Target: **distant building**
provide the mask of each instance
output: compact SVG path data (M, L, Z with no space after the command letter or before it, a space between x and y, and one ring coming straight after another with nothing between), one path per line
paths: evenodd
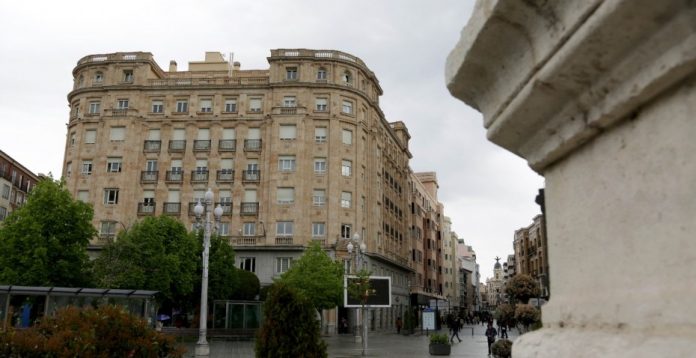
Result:
M541 289L541 297L548 299L550 295L547 256L548 248L544 230L544 215L538 215L533 218L533 223L528 227L519 229L515 233L513 246L514 250L515 273L530 275L539 282Z
M494 277L492 278L488 278L486 281L488 299L488 302L491 307L495 307L500 304L504 302L504 277L502 265L499 263L500 258L496 256L496 262L494 265L494 271L493 269Z
M0 221L2 221L13 211L25 203L27 199L27 195L31 190L38 183L39 177L21 164L15 160L6 153L0 150Z

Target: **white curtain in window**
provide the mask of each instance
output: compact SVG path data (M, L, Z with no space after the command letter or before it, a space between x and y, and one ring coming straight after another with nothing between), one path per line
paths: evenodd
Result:
M294 199L294 188L278 188L277 195L277 199L279 203L283 203L292 202Z
M233 159L221 159L220 161L220 165L221 169L233 169Z
M244 195L244 202L256 202L257 195L256 190L245 190Z
M196 167L199 168L207 168L208 164L208 161L205 159L198 159L200 160L196 160Z
M224 128L222 134L222 139L228 140L232 139L236 139L236 133L234 128Z
M247 139L253 140L260 139L260 129L258 128L249 128L248 131L247 135Z
M160 130L158 129L150 129L148 135L148 140L160 140Z
M315 129L315 137L325 139L327 136L327 128L325 127L318 127L316 128Z
M143 192L143 198L147 199L148 198L154 198L155 196L155 194L153 190L146 190L144 191Z
M209 140L210 138L210 133L209 129L199 129L198 131L198 135L197 139L200 140Z
M352 144L352 131L348 130L343 130L342 133L342 140L344 144Z
M168 197L167 202L170 202L175 203L180 202L180 192L177 190L172 190L168 192Z
M173 135L172 139L175 140L185 140L185 129L174 129L173 131Z
M280 125L280 139L295 139L296 137L296 126L294 125Z
M96 130L87 130L85 133L85 143L89 144L93 144L96 143Z
M121 141L125 139L125 127L111 127L110 136L110 140L115 141Z

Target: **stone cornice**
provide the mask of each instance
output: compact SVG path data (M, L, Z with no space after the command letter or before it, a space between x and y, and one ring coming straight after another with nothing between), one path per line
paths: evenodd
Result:
M483 113L489 140L526 159L531 167L539 172L616 123L634 116L631 109L643 105L696 71L696 7L683 0L585 1L564 1L548 2L542 5L514 0L478 1L472 18L463 31L461 40L448 58L446 78L450 92Z

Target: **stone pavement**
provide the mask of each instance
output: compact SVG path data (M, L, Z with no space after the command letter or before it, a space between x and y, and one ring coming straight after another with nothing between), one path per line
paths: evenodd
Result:
M368 346L367 357L429 357L428 346L429 340L426 335L419 332L411 336L398 335L394 332L389 333L381 332L370 332L368 339ZM487 343L484 335L485 327L481 325L473 326L474 336L471 335L471 326L465 326L459 335L463 342L457 342L456 338L452 348L451 357L487 357ZM353 337L349 335L323 337L327 343L329 358L360 357L362 350L362 343L354 341ZM215 340L210 342L211 358L226 357L254 357L254 342L219 341ZM189 351L184 357L193 357L195 341L184 344ZM510 334L510 339L514 341L517 336L517 332L514 328ZM443 329L440 333L447 333L447 329Z

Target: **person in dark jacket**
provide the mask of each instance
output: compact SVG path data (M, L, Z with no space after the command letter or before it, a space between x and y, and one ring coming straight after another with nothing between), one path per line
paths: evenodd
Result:
M489 321L487 330L485 332L486 338L487 336L488 348L488 355L491 355L491 347L494 342L495 342L495 338L497 334L497 330L492 326L494 325L490 322Z

